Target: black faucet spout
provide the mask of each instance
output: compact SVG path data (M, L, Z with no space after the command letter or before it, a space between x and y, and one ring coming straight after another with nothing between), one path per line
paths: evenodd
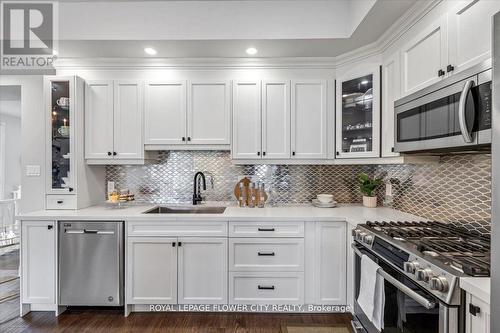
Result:
M199 181L200 176L202 181L203 190L206 190L206 180L205 176L203 172L200 171L195 173L194 177L193 190L193 205L196 205L202 201L200 184Z

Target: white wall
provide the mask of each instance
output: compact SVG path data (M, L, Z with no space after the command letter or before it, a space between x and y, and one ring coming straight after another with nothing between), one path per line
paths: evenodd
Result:
M45 175L45 118L43 104L43 76L17 75L2 75L0 78L0 85L21 85L21 117L22 121L21 128L21 175L22 197L20 205L20 212L27 212L44 208L45 177L38 177L27 177L24 172L26 165L40 165L41 169L41 175Z
M5 164L4 198L8 199L12 197L11 192L17 188L17 186L21 185L21 119L22 118L2 113L0 110L0 123L5 123ZM2 108L16 108L20 111L13 111L21 113L21 105L20 101L16 102L10 102L1 101Z

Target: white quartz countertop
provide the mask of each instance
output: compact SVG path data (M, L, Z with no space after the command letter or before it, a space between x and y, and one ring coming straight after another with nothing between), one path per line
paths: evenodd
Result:
M17 219L26 220L133 220L161 220L165 221L186 220L213 220L250 221L254 219L272 221L286 220L307 221L346 221L354 225L368 221L382 220L391 221L403 220L410 221L417 221L426 220L417 216L386 207L372 208L366 208L360 205L343 204L335 208L317 208L309 205L257 208L228 207L223 214L142 214L157 205L134 205L124 208L115 208L100 205L78 210L44 210L21 214Z
M460 279L460 287L467 292L472 295L479 298L490 305L490 277L464 277Z

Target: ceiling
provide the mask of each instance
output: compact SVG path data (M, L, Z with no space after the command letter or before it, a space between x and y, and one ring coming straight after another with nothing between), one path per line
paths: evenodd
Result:
M155 57L165 58L215 58L248 57L244 50L251 46L258 49L258 54L252 57L334 57L375 41L414 4L416 0L360 0L352 1L336 0L309 0L309 6L318 5L317 11L333 2L334 7L325 7L341 12L331 16L332 20L339 19L339 15L349 16L349 20L344 23L350 27L344 29L343 25L329 22L315 26L311 23L319 14L314 10L303 14L305 22L297 22L295 26L307 26L303 32L290 26L281 29L273 29L272 15L259 21L260 26L253 30L243 25L234 28L234 36L219 33L224 24L215 27L213 34L208 32L202 35L195 29L186 34L180 27L166 26L165 30L172 30L158 34L146 31L155 27L154 23L130 39L124 38L134 33L122 33L124 29L130 29L134 24L127 24L126 17L121 18L126 22L121 22L120 15L109 19L106 30L100 26L102 17L92 14L98 10L82 11L82 7L60 8L60 38L57 55L61 58L134 58L149 57L143 51L144 47L154 47L158 52ZM230 0L220 1L205 0L202 2L221 2L239 4L246 3L266 7L271 3L281 5L270 9L271 14L276 8L282 8L281 24L285 24L287 19L287 9L298 10L302 8L304 0ZM78 20L97 22L92 28L75 28L71 31L64 30L71 20L71 27L82 27ZM84 3L67 0L60 6L79 5ZM179 30L178 38L172 39L167 38L175 29ZM108 2L107 11L119 1ZM333 38L316 38L321 35L340 36ZM288 19L297 20L293 12ZM324 21L329 15L319 17ZM182 3L194 3L190 0L186 0ZM200 24L199 29L209 27ZM94 7L86 1L85 6ZM147 8L155 2L149 1ZM358 9L361 14L352 13ZM257 38L249 38L253 33ZM180 1L167 1L175 4ZM224 38L229 36L242 38ZM197 16L200 21L205 18ZM271 28L265 29L268 23ZM297 8L293 3L301 5ZM152 36L157 38L143 38ZM256 18L244 18L251 20ZM214 17L206 20L211 21ZM281 36L285 38L275 38Z

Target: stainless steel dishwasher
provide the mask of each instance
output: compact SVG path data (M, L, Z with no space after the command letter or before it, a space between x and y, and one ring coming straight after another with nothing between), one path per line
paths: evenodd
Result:
M124 302L123 290L124 280L124 245L123 222L107 222L59 221L59 228L58 264L59 274L59 304L70 306L121 306Z

